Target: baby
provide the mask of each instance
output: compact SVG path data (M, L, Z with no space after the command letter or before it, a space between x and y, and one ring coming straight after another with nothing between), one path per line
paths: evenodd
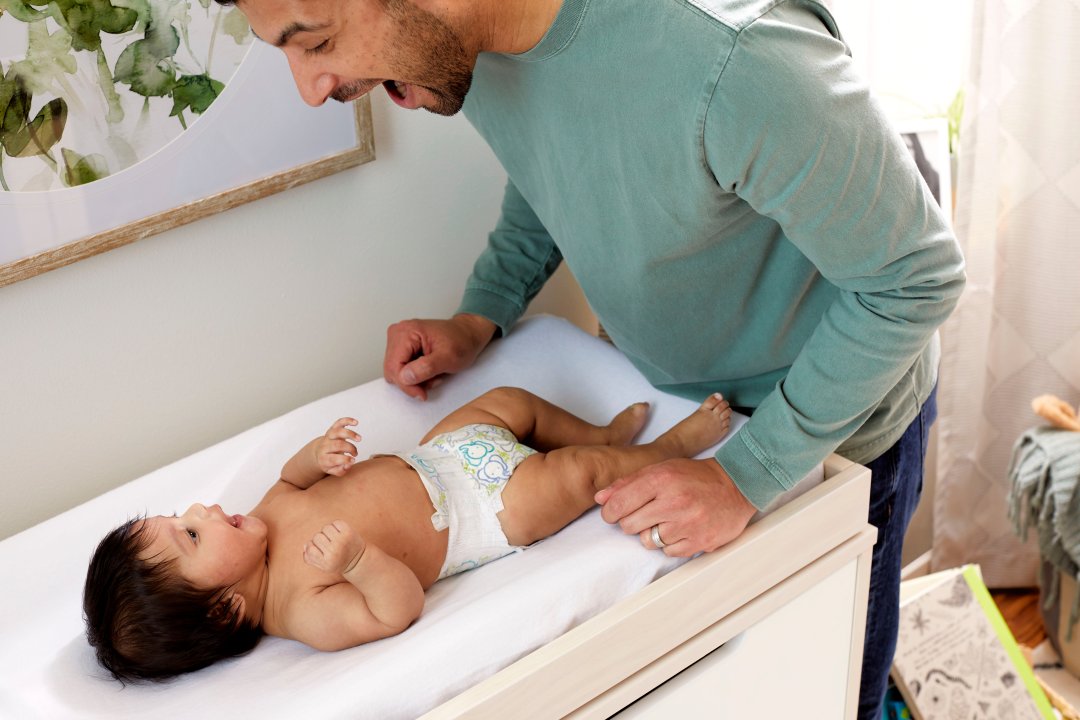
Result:
M422 613L425 590L439 579L523 549L561 529L594 505L594 494L620 477L666 459L694 456L718 442L729 430L731 409L719 394L710 396L697 410L649 444L629 445L646 421L648 403L632 404L605 426L595 426L520 388L498 388L478 397L440 421L413 450L356 461L356 419L342 418L287 461L278 480L248 515L228 515L218 506L193 505L182 515L134 519L105 536L90 562L84 594L87 636L100 662L120 680L165 679L251 650L263 633L298 640L320 650L339 650L402 632Z

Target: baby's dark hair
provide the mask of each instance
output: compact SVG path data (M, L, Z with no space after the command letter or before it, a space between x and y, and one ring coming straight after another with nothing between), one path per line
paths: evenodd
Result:
M83 607L87 638L95 650L99 662L120 681L162 680L205 667L219 660L243 654L254 648L263 634L261 628L243 619L226 598L229 588L201 590L192 586L175 571L171 559L155 561L140 557L154 539L143 518L136 518L113 530L102 539L90 561L84 590Z

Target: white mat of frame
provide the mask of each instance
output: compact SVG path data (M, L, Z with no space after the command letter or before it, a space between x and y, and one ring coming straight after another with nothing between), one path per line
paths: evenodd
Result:
M523 322L506 339L495 342L474 368L444 384L426 404L408 398L379 379L321 399L147 475L6 540L0 546L0 718L185 717L204 712L236 717L411 718L446 700L651 582L679 564L604 523L595 509L555 536L524 552L438 583L428 591L423 616L402 635L337 653L319 653L293 641L266 637L252 653L162 685L123 687L100 670L84 638L81 616L81 590L90 553L103 533L137 513L166 514L184 510L191 502L221 503L228 512L247 512L274 480L285 459L341 415L357 416L364 439L359 455L410 447L441 417L483 391L501 385L520 385L598 424L634 401L650 400L654 412L640 439L649 440L695 408L694 403L655 391L616 349L557 318L539 317ZM820 469L801 483L792 496L821 481Z

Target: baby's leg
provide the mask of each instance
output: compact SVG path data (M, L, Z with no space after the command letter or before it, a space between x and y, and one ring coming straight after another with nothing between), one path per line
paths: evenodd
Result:
M490 424L509 429L521 443L543 452L571 445L626 445L638 434L647 418L648 403L637 403L622 411L606 426L593 425L565 410L523 389L510 387L500 387L490 391L463 406L449 415L436 425L420 442L426 442L435 436L471 424Z
M509 542L514 545L527 545L555 533L594 505L594 494L619 478L655 463L674 458L695 456L721 440L729 432L731 411L728 403L718 394L711 396L694 412L651 443L624 447L606 446L572 446L530 456L516 468L502 493L504 508L498 517Z

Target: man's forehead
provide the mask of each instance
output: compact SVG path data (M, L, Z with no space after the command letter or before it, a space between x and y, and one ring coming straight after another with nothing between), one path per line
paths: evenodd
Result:
M317 12L317 4L308 0L237 0L236 5L247 18L255 37L276 47L280 47L288 42L294 35L304 32L318 32L328 27L330 23L325 17L325 13Z

